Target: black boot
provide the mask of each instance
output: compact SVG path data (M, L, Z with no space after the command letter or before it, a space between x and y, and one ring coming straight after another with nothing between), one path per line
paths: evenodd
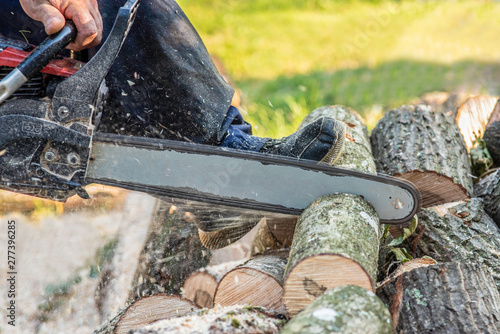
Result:
M337 160L341 153L346 136L346 127L344 123L328 117L322 117L291 135L280 139L271 139L265 143L260 152L291 157L300 159L304 159L318 161L329 164L333 164Z

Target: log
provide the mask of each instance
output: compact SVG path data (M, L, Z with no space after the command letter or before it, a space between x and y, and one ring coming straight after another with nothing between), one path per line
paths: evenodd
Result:
M386 307L376 296L373 292L364 289L357 286L347 285L331 289L318 298L297 315L288 322L280 333L285 334L341 333L370 333L386 334L393 333L390 313Z
M428 209L423 209L419 216L419 225L413 235L401 245L411 252L412 257L419 257L428 256L440 262L476 262L484 266L492 275L500 292L500 230L492 219L485 213L480 199L474 198L467 202L452 203Z
M236 306L232 307L218 307L208 310L204 309L196 312L195 314L182 317L159 321L137 330L132 330L129 334L162 334L166 333L187 334L197 334L201 333L212 334L273 334L278 332L282 326L283 320L273 316L261 308L249 306Z
M322 197L311 204L302 214L297 225L288 263L285 272L284 299L288 313L293 316L328 289L347 284L360 286L372 292L375 281L380 233L380 228L377 214L371 205L358 196L345 194L336 194Z
M198 270L189 276L186 280L183 287L183 297L192 301L204 308L212 308L214 305L214 299L216 290L219 283L226 273L244 262L246 262L242 260L228 262L214 266L210 266Z
M488 215L493 218L497 225L500 226L500 169L497 169L496 171L485 177L475 184L475 194L482 199L484 204L484 208Z
M378 122L371 135L371 141L373 152L377 165L377 170L382 173L402 178L410 181L417 186L422 196L422 207L429 207L441 204L468 199L473 193L473 186L468 155L463 139L454 120L450 117L443 113L435 113L428 106L420 105L418 106L403 106L389 112Z
M297 224L291 248L289 260L285 271L284 300L288 313L293 316L328 289L347 284L357 285L372 291L375 280L379 242L381 234L378 216L372 206L360 197L348 194L336 194L325 196L313 202L301 215ZM360 116L352 109L341 106L329 106L316 109L303 120L302 126L322 116L331 117L346 123L348 130L343 152L337 163L337 167L375 174L376 170L372 155L366 128Z
M201 267L205 267L209 260L211 254L203 246L197 234L198 227L192 222L188 213L178 209L168 200L158 200L157 202L144 247L139 258L139 262L132 287L131 300L159 293L180 294L180 289L189 275Z
M500 329L500 299L490 274L480 265L473 263L446 263L422 267L404 273L379 289L377 294L391 310L396 333L498 333Z
M292 242L296 224L298 220L298 216L287 215L273 214L269 214L264 217L268 230L279 244L281 248L289 248Z
M157 294L152 296L147 297L137 300L126 308L122 310L112 319L97 330L93 334L128 334L132 329L141 328L156 321L186 315L194 312L201 307L188 300L173 295L161 294Z
M453 117L456 117L457 111L459 106L463 104L470 96L464 93L455 93L441 92L432 92L424 94L421 98L418 104L422 104L429 105L434 111L448 114Z
M500 99L496 104L488 123L484 132L483 139L490 154L496 166L500 166Z
M278 250L290 247L292 242L295 228L298 218L298 216L276 214L272 213L267 215L259 222L255 236L252 242L251 251L252 256L271 250Z
M190 218L197 226L200 240L205 247L211 249L217 249L225 247L235 242L240 239L252 230L259 222L266 213L255 210L242 209L193 201L181 200L177 199L172 203L186 212L189 212Z
M283 246L272 233L267 223L267 218L264 216L257 226L257 231L252 242L251 249L251 256L255 256L255 255L263 253L269 250L277 250L283 248Z
M456 122L464 139L468 153L473 148L477 146L477 140L482 138L487 124L495 106L497 98L489 96L475 96L467 99L458 109L456 118Z
M215 305L227 306L247 304L266 308L280 314L286 313L282 299L283 291L283 279L284 271L287 261L286 257L275 255L259 255L229 271L221 280L217 288L215 296Z

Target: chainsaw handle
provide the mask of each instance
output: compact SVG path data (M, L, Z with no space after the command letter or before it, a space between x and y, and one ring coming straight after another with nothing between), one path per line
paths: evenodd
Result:
M41 70L58 54L76 37L77 33L76 27L74 25L72 21L67 21L64 27L59 32L48 37L37 47L19 64L17 68L28 80Z
M47 65L53 57L60 53L71 41L75 39L77 32L76 28L71 21L67 21L65 25L61 31L48 37L37 47L13 70L0 82L0 104L18 90L19 88Z

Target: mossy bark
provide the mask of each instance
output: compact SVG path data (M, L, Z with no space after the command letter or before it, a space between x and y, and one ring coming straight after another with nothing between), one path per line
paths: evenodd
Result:
M385 174L397 176L410 180L419 188L422 196L422 206L427 207L469 198L473 192L473 186L468 155L464 141L453 118L443 113L435 113L428 106L420 105L418 106L404 106L386 113L373 130L371 136L371 143L378 171Z
M330 117L345 123L347 127L347 136L342 153L340 157L334 165L340 168L354 170L370 174L376 174L376 167L372 155L368 132L363 120L357 112L350 108L339 105L332 106L325 106L315 109L307 116L303 120L299 128L301 128L321 117Z
M283 320L275 317L270 314L264 309L257 307L241 306L222 307L218 307L209 310L205 309L197 311L195 314L187 316L156 322L141 329L133 330L128 334L150 334L173 333L188 333L197 334L201 333L214 334L277 334L282 326Z
M191 219L189 214L175 207L168 201L157 200L155 209L144 247L139 259L138 267L132 288L131 298L135 299L159 293L179 294L186 278L197 269L206 266L209 260L210 253L201 243L197 233L198 229Z
M498 170L485 177L475 184L475 190L476 196L480 197L483 200L484 204L485 211L491 216L498 226L500 226L500 170Z
M377 291L377 295L387 304L391 311L396 333L498 333L500 329L500 299L490 274L480 265L473 263L447 263L418 268L404 273Z
M328 289L345 284L357 285L373 291L377 266L377 258L381 229L377 214L371 205L360 197L348 194L335 194L325 196L315 201L302 213L297 224L285 273L284 299L288 312L292 316ZM359 115L351 109L343 106L325 106L315 110L303 120L302 126L322 117L330 117L344 122L347 126L348 132L343 152L337 162L336 167L360 171L365 173L376 174L376 170L372 155L367 129Z
M328 291L318 298L296 316L287 323L280 334L344 333L369 333L388 334L393 332L390 314L386 307L377 297L373 292L364 289L356 286L344 285L346 286L337 287Z
M302 214L297 225L291 249L288 263L285 272L285 277L289 276L295 266L307 258L327 254L337 254L348 258L360 264L365 270L373 286L377 269L377 257L381 230L377 214L371 205L358 196L349 194L335 194L322 197L312 203ZM319 271L324 268L318 268Z
M449 205L422 210L420 214L419 225L414 234L404 242L403 246L415 257L429 256L439 262L476 262L485 266L492 275L500 292L500 230L492 219L485 213L480 199L474 198L467 202L455 203Z

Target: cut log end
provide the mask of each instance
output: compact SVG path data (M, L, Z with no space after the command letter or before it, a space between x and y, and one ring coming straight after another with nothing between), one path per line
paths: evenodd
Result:
M323 254L307 258L300 262L292 268L285 281L284 295L283 297L288 313L292 316L296 314L306 306L329 289L344 285L352 285L359 286L373 292L373 286L372 281L366 270L355 261L340 255Z
M413 183L418 188L422 198L422 207L432 207L441 204L466 200L470 198L466 189L461 185L455 182L449 177L433 171L409 171L403 174L395 174L394 176L404 179Z
M220 283L217 289L217 293L215 299L215 305L228 306L241 304L242 305L246 304L264 307L268 309L284 312L282 300L283 289L281 284L276 280L263 272L249 268L239 268L228 273Z
M125 310L117 324L115 331L116 334L125 334L134 329L141 328L156 321L189 314L200 308L200 307L185 299L180 298L176 296L172 296L165 294L158 294L152 296L143 298L136 301Z
M193 302L202 307L210 308L213 307L213 297L215 293L218 283L215 278L211 275L205 272L196 272L187 279L184 285L184 292L183 297L193 301Z

